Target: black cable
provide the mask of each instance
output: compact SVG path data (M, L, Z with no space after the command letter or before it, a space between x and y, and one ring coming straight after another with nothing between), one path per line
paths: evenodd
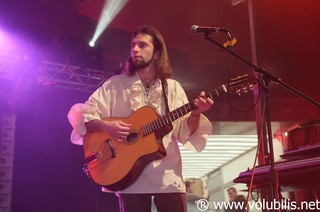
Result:
M227 101L230 108L235 111L240 112L248 112L254 109L258 103L260 99L260 94L258 97L256 101L252 106L245 110L241 110L234 107L231 103L230 98L230 94L228 89L227 96ZM229 79L228 83L228 87L229 89L230 85L233 73L233 65L234 57L235 56L231 55L230 60L230 68L229 75L228 79ZM232 51L232 37L230 32L228 32L229 41L230 45L229 45L225 48L229 48L230 51Z

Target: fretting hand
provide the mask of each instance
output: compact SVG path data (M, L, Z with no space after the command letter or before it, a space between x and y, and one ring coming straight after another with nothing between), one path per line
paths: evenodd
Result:
M203 91L202 90L198 98L194 100L194 103L197 108L191 112L192 116L199 116L199 114L204 112L210 109L214 103L214 102L211 98L205 97L205 92Z

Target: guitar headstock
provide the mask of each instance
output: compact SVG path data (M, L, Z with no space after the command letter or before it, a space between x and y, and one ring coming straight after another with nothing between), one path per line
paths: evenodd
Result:
M246 93L250 90L254 90L253 89L254 86L257 82L256 78L252 75L245 74L245 75L235 77L230 79L230 81L227 85L227 89L229 93L235 93L239 95L241 95L241 93Z

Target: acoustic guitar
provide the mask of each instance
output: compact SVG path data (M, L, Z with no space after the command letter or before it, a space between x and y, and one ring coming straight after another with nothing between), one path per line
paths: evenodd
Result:
M130 133L125 140L120 142L107 133L102 131L88 132L84 138L84 152L85 160L84 171L92 178L94 182L112 191L116 191L124 189L133 183L139 176L146 165L155 160L161 159L166 156L166 152L162 142L162 138L171 131L173 121L187 114L196 108L194 102L190 102L160 117L153 108L148 106L141 107L128 117L122 118L111 117L102 119L106 121L121 120L132 125ZM243 75L230 79L229 83L224 84L208 93L207 96L213 99L227 92L232 93L240 94L252 89L255 81L247 75Z

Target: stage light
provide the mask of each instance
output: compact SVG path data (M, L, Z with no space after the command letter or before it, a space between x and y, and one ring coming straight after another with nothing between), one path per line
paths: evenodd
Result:
M125 5L128 1L129 0L106 0L102 11L94 34L92 40L91 38L91 42L96 42L99 37L110 23L119 12Z
M94 47L95 46L95 42L94 41L90 41L89 44L90 47Z
M1 28L0 29L0 49L3 54L5 50L8 50L10 45L12 45L12 40L10 39L10 35Z
M25 45L26 47L26 43L25 41L21 35L16 35L15 33L0 26L0 55L10 55L15 57L16 58L21 57L21 55L26 54L26 50Z

